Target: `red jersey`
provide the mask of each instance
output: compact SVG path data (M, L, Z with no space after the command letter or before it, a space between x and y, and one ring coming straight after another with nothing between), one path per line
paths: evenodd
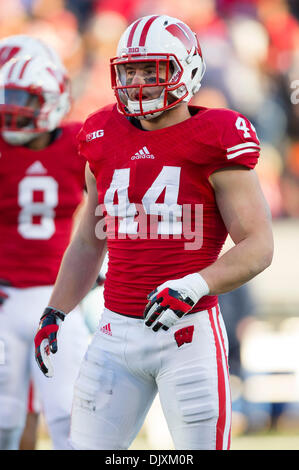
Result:
M81 127L80 123L70 123L61 125L60 135L46 148L38 151L23 147L9 145L0 137L0 281L7 282L14 287L28 287L46 285L52 285L55 281L63 254L69 242L73 223L72 217L76 208L82 199L84 184L84 170L86 162L78 153L76 137Z
M189 106L192 117L174 126L152 131L144 131L120 114L115 105L106 107L89 116L78 136L80 153L86 158L97 182L100 210L105 215L109 260L104 293L106 307L115 312L129 316L142 317L148 294L156 287L167 280L176 279L201 270L216 260L227 236L227 231L216 204L214 191L209 181L210 174L222 168L240 165L253 169L259 155L259 143L254 128L246 118L238 113L227 109L211 109ZM193 308L193 312L210 308L217 303L217 296L204 296ZM102 226L98 223L97 235L102 236Z

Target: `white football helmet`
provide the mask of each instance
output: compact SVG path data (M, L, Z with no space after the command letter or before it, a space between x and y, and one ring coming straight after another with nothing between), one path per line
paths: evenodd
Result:
M201 86L201 81L205 71L205 65L202 55L201 49L196 36L187 25L178 19L164 15L160 15L143 17L137 20L128 27L121 37L118 45L117 56L111 59L111 83L117 99L119 110L127 116L133 116L139 119L151 119L157 117L163 112L177 105L183 101L188 102ZM131 84L127 77L128 66L140 63L155 63L155 80L148 81L144 80L139 84ZM160 96L154 99L146 98L148 87L161 87L162 90ZM160 64L164 64L164 70L166 70L166 78L159 77ZM132 88L136 89L132 100Z
M69 92L71 95L71 83L70 78L66 69L58 54L55 49L39 39L25 34L21 34L17 35L13 35L0 39L0 68L12 58L17 58L22 57L27 59L33 57L41 57L52 62L63 72L64 76L65 88L69 88Z
M24 145L37 136L44 132L49 132L55 129L66 114L70 108L70 95L68 87L65 86L65 74L64 70L42 57L20 57L11 59L3 65L0 71L0 129L3 139L13 145Z
M27 58L40 56L54 63L58 67L60 67L65 70L64 66L59 56L55 50L41 40L24 34L14 35L3 38L0 41L0 67L12 58L17 58L22 57Z

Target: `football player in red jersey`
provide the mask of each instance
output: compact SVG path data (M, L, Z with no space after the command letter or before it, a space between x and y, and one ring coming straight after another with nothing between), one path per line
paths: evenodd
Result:
M112 84L118 104L105 107L88 117L79 135L79 151L87 160L86 175L88 202L78 230L64 257L51 299L41 319L35 339L37 362L45 375L51 374L51 352L57 352L57 332L61 323L94 283L107 240L109 261L104 290L105 306L100 325L88 349L75 386L70 438L74 449L127 449L137 434L157 392L176 449L226 449L230 448L231 406L227 360L228 348L225 328L217 300L217 295L237 288L268 267L272 259L273 246L270 216L254 169L259 155L260 146L254 128L246 118L235 111L189 106L188 102L199 89L204 70L202 54L195 34L181 20L165 16L148 16L136 20L121 36L116 57L111 60ZM228 233L236 245L220 257L220 251Z
M60 123L70 108L69 80L61 64L49 60L48 49L44 50L40 42L26 36L15 45L15 37L0 44L0 55L2 59L0 97L0 252L0 286L4 295L0 314L1 346L0 383L0 449L18 449L26 417L29 382L31 378L40 396L42 408L55 449L69 449L68 438L73 386L88 340L88 333L79 309L74 310L74 320L70 322L71 333L66 336L63 341L65 352L57 370L54 380L50 381L41 376L34 360L33 343L36 322L40 315L40 306L48 301L58 270L63 253L70 239L75 211L82 200L84 191L84 161L77 153L76 135L81 127L81 123ZM8 60L3 65L5 53Z

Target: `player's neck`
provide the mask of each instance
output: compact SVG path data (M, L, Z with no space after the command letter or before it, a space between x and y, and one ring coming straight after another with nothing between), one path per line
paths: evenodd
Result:
M26 145L28 149L39 151L37 150L41 150L45 148L51 143L52 139L52 133L50 132L46 132L42 134L33 139Z
M142 128L148 131L152 131L172 126L184 121L191 117L188 107L188 103L183 103L178 106L163 113L156 118L149 120L142 120L140 121Z

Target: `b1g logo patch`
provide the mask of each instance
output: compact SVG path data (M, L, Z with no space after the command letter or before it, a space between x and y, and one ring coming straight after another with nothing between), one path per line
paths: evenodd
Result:
M89 142L93 140L104 136L104 130L100 129L100 130L95 131L86 135L86 142Z
M192 342L194 330L194 326L192 325L187 327L186 327L179 330L175 332L174 336L178 347L181 347L183 344Z

